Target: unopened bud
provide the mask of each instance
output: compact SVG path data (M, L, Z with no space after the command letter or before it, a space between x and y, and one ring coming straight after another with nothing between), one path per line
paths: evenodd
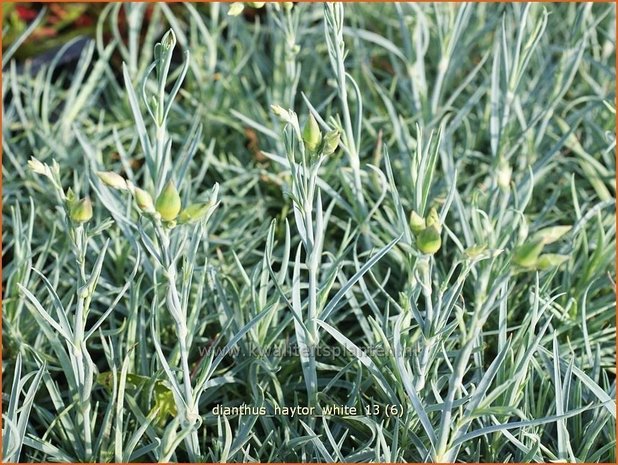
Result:
M278 117L285 122L289 122L290 121L290 117L289 112L279 105L275 104L271 104L271 111Z
M498 186L503 190L508 189L510 184L512 173L512 168L506 160L502 159L499 163L497 168L496 177L496 181Z
M34 173L46 176L49 176L49 168L44 164L37 159L33 157L31 157L31 158L28 162L28 166Z
M161 193L156 200L155 209L160 214L162 220L168 222L175 220L181 208L181 200L177 190L173 182L170 180L166 185Z
M71 187L70 186L67 190L66 195L66 200L69 208L70 210L75 203L77 199L75 194Z
M230 16L237 16L241 14L244 9L244 6L242 2L235 2L230 5L228 12L229 17Z
M434 254L440 249L441 245L441 238L440 233L436 225L431 225L422 230L418 235L416 239L416 244L418 248L422 253L430 255Z
M540 240L528 241L513 249L512 261L514 264L523 268L531 268L535 265L544 246L543 242Z
M174 48L176 44L176 38L175 34L171 28L163 37L161 40L161 44L166 50L170 50Z
M558 240L570 231L572 227L568 225L564 225L562 226L557 226L549 227L542 229L538 231L532 236L535 240L537 239L543 241L544 244L550 244Z
M154 213L154 205L153 200L150 194L146 191L140 188L135 187L134 192L134 196L136 203L141 210L146 213Z
M487 250L487 244L480 244L482 245L477 245L467 248L464 252L467 257L471 259L477 258Z
M302 137L306 147L310 152L316 152L322 139L322 135L318 124L313 114L309 113L307 121L304 127Z
M536 264L537 268L541 270L545 270L551 268L557 267L568 261L569 257L570 256L558 254L542 254L538 259Z
M340 134L339 130L335 129L327 132L324 138L322 150L323 155L327 156L333 154L338 147L340 140Z
M122 190L127 190L127 184L125 179L116 173L109 171L103 172L97 172L97 176L100 178L103 183L112 188Z
M440 233L442 227L442 225L441 227L439 216L436 209L432 207L429 212L426 218L426 223L427 227L431 226L435 226Z
M80 224L88 221L92 218L93 214L91 199L87 197L80 200L70 206L70 216L73 221Z
M426 228L426 224L425 219L420 216L417 212L413 210L410 214L409 221L409 225L412 232L416 235Z
M212 206L212 202L207 202L205 203L191 204L180 212L178 216L178 224L192 224L198 222L207 216Z

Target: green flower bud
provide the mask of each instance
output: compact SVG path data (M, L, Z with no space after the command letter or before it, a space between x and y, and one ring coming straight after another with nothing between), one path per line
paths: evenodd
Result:
M155 206L156 210L161 216L162 220L169 222L175 219L180 211L181 207L181 200L177 190L173 182L170 180L157 198Z
M204 203L192 204L187 207L181 211L178 217L178 224L192 224L198 222L208 215L210 211L212 206L212 202L208 202Z
M174 48L176 44L176 38L175 34L171 28L162 38L161 40L161 44L164 49L168 51Z
M281 3L284 9L289 12L290 11L292 10L294 3L292 2L283 2Z
M153 200L150 194L146 191L140 188L136 187L134 191L134 197L137 204L140 209L141 210L146 213L151 213L155 212Z
M426 228L426 223L424 218L419 215L414 210L410 212L409 223L410 228L414 235L416 235Z
M316 152L320 144L322 139L322 135L318 124L312 113L309 114L307 121L304 127L302 137L306 147L310 152Z
M545 270L551 268L557 267L569 260L569 256L565 255L555 254L542 254L538 259L536 264L537 268L541 270Z
M259 9L265 6L265 2L248 2L249 5L253 8Z
M512 255L512 263L523 268L530 268L535 266L544 246L543 241L539 240L528 241L515 248Z
M335 130L328 131L324 137L322 151L323 155L327 156L333 154L338 147L340 140L340 134L339 130L335 129Z
M116 173L109 171L103 172L97 172L97 176L100 178L103 183L112 188L122 190L127 190L127 184L125 179Z
M429 212L426 218L426 223L427 227L432 226L432 225L436 227L439 232L441 232L442 225L441 227L439 216L436 209L432 207Z
M540 230L536 232L532 237L536 240L541 240L545 244L550 244L557 241L570 231L572 227L568 225L558 226L548 227Z
M427 227L421 231L418 235L416 239L416 244L418 248L422 253L430 255L434 254L440 249L441 245L441 239L440 232L434 223L433 225Z
M244 9L244 6L242 2L235 2L230 5L228 12L229 17L230 16L237 16L241 14Z
M91 199L87 197L74 203L70 207L70 216L72 221L79 224L88 222L92 218L93 214Z
M72 208L75 203L77 199L74 192L70 186L67 190L66 195L66 199L69 210Z
M271 104L271 111L283 122L289 124L293 121L293 112L289 111L285 109L279 105L275 104Z
M465 255L469 258L473 259L478 257L482 254L487 250L487 244L482 244L480 245L476 245L468 248L464 250Z
M512 168L506 160L502 159L499 163L497 168L496 175L496 181L498 186L503 190L508 189L511 180L512 172Z

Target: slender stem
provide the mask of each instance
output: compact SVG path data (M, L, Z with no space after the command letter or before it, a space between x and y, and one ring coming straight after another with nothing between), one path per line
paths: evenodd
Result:
M434 313L432 297L431 265L429 256L423 256L418 263L421 274L421 287L425 302L426 314L426 327L423 332L423 336L425 338L425 343L422 349L419 374L417 378L416 389L420 391L425 386L427 370L429 363L429 358L434 345L433 331L434 329Z
M163 264L165 268L168 287L166 302L170 313L174 319L176 324L176 330L180 348L180 362L183 379L184 399L188 409L184 413L190 428L193 428L195 420L198 414L196 405L194 405L193 392L191 380L191 371L189 365L189 350L187 342L188 336L186 313L182 306L180 298L178 293L176 281L176 272L169 252L170 245L169 232L163 229L160 224L156 224L155 228L157 236L160 242L162 254ZM198 442L197 431L194 431L185 438L188 448L191 460L193 461L199 457L199 446Z
M163 122L161 126L156 125L156 132L155 149L156 151L155 156L157 171L154 175L155 188L158 192L162 187L165 181L164 177L161 174L162 169L167 165L164 160L165 154L165 149L166 135L165 122Z
M308 294L307 327L309 334L309 350L310 368L313 374L313 379L317 381L316 353L318 343L317 318L317 297L319 256L317 258L316 241L312 212L314 201L315 187L317 180L317 172L315 168L310 170L304 170L308 186L307 195L305 199L305 228L310 239L308 242L305 259L308 272ZM311 406L317 406L317 384L309 391L309 402Z
M450 408L461 385L465 371L466 365L474 348L474 342L478 332L473 332L465 342L458 357L456 364L453 368L453 372L457 374L450 384L447 396L444 400L444 405L449 407L442 410L442 416L440 424L440 433L434 461L439 462L444 462L444 455L447 451L448 440L450 436L452 412L452 408ZM477 326L478 319L475 313L472 323L473 328Z
M92 386L93 369L88 369L90 359L86 356L87 348L84 340L85 332L86 314L91 300L90 289L85 288L88 282L85 268L87 245L87 235L82 225L78 225L72 229L72 235L76 259L79 273L77 287L78 293L74 318L74 336L72 354L76 368L76 382L78 393L77 423L84 429L84 443L85 461L92 461L92 434L90 416L91 407L90 403L91 391L87 386Z
M363 194L361 176L359 147L357 146L353 128L348 100L347 89L347 76L345 68L345 56L343 36L343 9L341 9L340 27L333 26L332 31L333 36L332 40L335 52L336 69L334 70L338 81L338 91L339 99L341 104L346 143L354 179L354 195L362 217L361 222L368 214ZM338 24L337 12L332 9L333 24ZM363 234L366 240L368 242L366 234Z

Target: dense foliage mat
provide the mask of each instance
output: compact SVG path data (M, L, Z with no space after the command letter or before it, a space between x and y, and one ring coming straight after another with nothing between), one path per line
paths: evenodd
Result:
M15 37L3 56L3 385L3 456L5 461L207 461L411 461L615 461L615 4L175 4L107 4L97 19L95 39L86 42L77 61L63 58L70 41L46 64L17 61L20 46L46 15L45 8L19 36L5 23L2 34Z

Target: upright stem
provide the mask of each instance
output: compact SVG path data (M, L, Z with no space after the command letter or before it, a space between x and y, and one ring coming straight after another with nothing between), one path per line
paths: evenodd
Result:
M305 199L305 227L308 236L307 247L305 253L305 261L308 271L308 298L307 321L307 327L309 334L309 357L310 369L313 374L313 379L317 381L316 353L318 342L317 321L317 297L319 257L317 257L316 240L313 221L312 212L317 174L316 169L310 169L309 174L307 196ZM310 406L317 406L317 384L308 393ZM306 168L303 174L307 174Z
M86 288L88 281L85 269L85 262L87 243L87 236L82 225L78 225L73 230L73 235L76 259L79 271L77 289L78 293L74 321L74 335L72 355L77 368L76 379L78 391L78 411L77 420L84 432L85 461L92 461L92 435L90 417L90 402L91 390L85 387L92 386L92 369L88 369L89 359L86 355L87 351L86 345L84 340L85 334L86 313L91 299L90 290Z
M430 262L429 256L423 256L418 263L421 276L421 284L422 292L424 296L426 312L426 328L424 328L423 335L425 342L422 349L419 373L416 384L416 389L421 390L425 385L430 356L434 344L433 339L434 314L432 296L432 288Z
M338 94L342 109L343 123L350 164L353 173L354 181L354 192L356 203L361 215L360 221L364 220L368 213L363 194L361 176L359 147L357 145L352 123L347 92L347 76L345 68L344 46L343 35L343 9L338 13L334 8L331 12L333 22L332 35L332 41L335 54L335 59L336 63L333 64L338 83ZM365 232L363 236L368 246L369 242ZM335 17L341 13L341 18ZM356 136L360 137L360 133Z
M450 408L461 385L462 380L465 373L465 367L474 348L474 342L478 333L474 330L465 342L458 357L456 364L453 368L453 372L458 374L450 385L447 396L444 400L444 405L449 407L442 410L442 416L440 424L440 431L438 439L438 445L436 449L436 455L433 461L440 462L445 462L444 455L448 450L447 447L451 429L452 409ZM478 319L475 313L472 323L472 328L476 328Z
M162 257L168 286L167 297L166 302L170 313L174 319L176 324L176 330L180 348L180 358L183 381L183 388L187 409L184 413L187 427L193 428L198 414L197 407L194 403L193 398L193 391L191 381L191 373L189 365L189 349L187 343L188 333L186 317L186 313L182 306L178 292L176 282L176 272L169 251L170 243L168 231L163 229L160 225L156 225L156 232L161 244ZM187 444L191 461L195 461L199 456L199 444L196 430L185 438Z

